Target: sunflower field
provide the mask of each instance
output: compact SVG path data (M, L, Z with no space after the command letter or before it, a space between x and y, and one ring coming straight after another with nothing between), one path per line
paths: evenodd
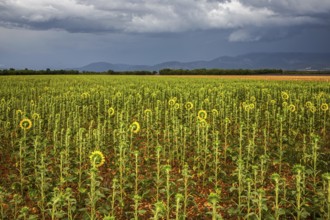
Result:
M153 76L1 76L0 101L0 219L89 219L93 220L128 219L247 219L252 220L277 219L330 219L330 83L325 81L277 81L212 78L198 78Z

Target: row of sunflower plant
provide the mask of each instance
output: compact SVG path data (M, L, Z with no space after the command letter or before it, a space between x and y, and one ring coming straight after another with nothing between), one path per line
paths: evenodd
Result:
M330 172L329 168L330 154L330 115L329 111L330 89L328 82L242 80L241 79L113 76L18 76L14 77L2 77L2 87L0 91L0 172L0 219L205 219L330 219Z

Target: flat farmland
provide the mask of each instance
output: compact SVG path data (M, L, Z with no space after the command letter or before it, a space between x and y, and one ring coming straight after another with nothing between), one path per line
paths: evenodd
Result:
M138 76L1 76L0 94L0 219L223 219L330 219L330 95L329 76Z
M216 78L225 79L230 79L255 80L271 80L288 81L292 81L290 80L297 81L321 81L330 82L330 75L242 75L230 75L218 76L214 76L208 75L210 76L205 76L199 75L201 76L188 75L190 76L172 76L175 77L180 77L207 78L213 78L218 79Z

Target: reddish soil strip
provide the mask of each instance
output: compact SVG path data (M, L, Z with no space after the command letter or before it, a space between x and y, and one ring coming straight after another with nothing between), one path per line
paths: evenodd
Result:
M229 75L219 76L205 75L207 76L201 75L188 75L184 76L182 75L179 75L170 77L180 77L199 78L206 78L233 79L244 79L251 80L249 79L256 80L280 80L289 81L293 80L300 81L321 81L330 82L330 75L326 75L322 76L318 75L319 76L303 75L296 75L298 76L291 75Z

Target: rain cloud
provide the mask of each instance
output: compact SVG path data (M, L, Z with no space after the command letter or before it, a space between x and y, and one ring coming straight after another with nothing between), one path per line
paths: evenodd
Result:
M228 40L233 42L240 41L258 41L268 39L271 33L278 33L274 36L283 37L291 34L284 30L293 28L297 30L316 27L321 27L329 28L330 18L330 0L324 0L225 0L129 0L10 0L1 0L0 5L0 26L7 28L14 28L38 30L63 30L74 33L140 33L144 34L175 33L209 30L224 30L230 32Z

